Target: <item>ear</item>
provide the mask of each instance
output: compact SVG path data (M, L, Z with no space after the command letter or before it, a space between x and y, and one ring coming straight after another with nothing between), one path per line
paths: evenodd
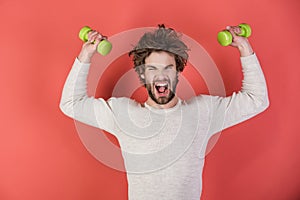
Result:
M142 74L139 76L143 79L145 79L145 78L144 74Z

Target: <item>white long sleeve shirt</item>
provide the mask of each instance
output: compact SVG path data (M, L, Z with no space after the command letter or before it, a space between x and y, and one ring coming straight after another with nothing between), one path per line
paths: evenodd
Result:
M213 134L250 118L265 110L269 105L266 82L257 57L253 55L246 57L241 57L241 61L244 78L241 91L228 97L222 97L206 95L200 95L185 101L179 100L176 106L169 109L158 109L145 104L138 103L128 98L110 98L107 102L101 98L88 97L86 83L90 64L81 63L76 59L65 83L60 104L61 110L70 117L87 124L109 132L118 138L124 160L127 173L129 200L199 200L202 189L202 173L205 157L205 150L209 139Z

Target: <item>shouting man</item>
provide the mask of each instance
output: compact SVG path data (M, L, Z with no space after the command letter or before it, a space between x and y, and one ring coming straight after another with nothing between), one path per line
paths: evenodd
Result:
M106 101L102 98L91 97L87 95L86 82L92 57L96 53L97 46L104 37L96 31L89 32L88 42L84 43L80 53L76 59L65 83L60 104L61 110L67 115L79 121L106 131L116 136L120 143L127 173L129 200L199 200L202 189L202 173L205 157L205 151L209 138L214 134L228 127L235 125L264 111L269 106L266 82L260 64L247 38L238 36L241 28L234 26L228 28L233 37L232 47L238 48L244 77L241 91L225 97L206 95L200 95L187 100L181 100L176 94L179 74L183 71L188 59L188 48L176 31L163 25L159 25L155 31L146 33L142 36L137 44L129 54L133 60L135 70L148 93L147 102L140 103L128 98L116 98L112 97Z

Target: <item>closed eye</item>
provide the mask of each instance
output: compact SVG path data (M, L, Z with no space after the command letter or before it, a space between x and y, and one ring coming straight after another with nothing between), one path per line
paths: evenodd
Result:
M157 68L153 66L147 66L147 70L153 71L151 70L156 70Z
M169 65L164 68L166 69L173 69L174 66L173 65Z

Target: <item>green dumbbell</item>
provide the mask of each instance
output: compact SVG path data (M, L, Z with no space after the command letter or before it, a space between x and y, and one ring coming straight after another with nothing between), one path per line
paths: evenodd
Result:
M223 46L227 46L231 44L232 42L232 37L231 33L227 30L225 30L220 32L219 31L217 38L219 43ZM243 37L249 37L251 34L251 29L249 25L244 23L239 25L241 32L240 34L236 34Z
M109 54L112 48L112 44L108 41L104 39L98 44L97 49L97 51L102 55L104 56L108 54L108 52ZM82 28L79 33L79 37L82 41L87 42L88 40L88 33L93 30L90 27L86 26Z

